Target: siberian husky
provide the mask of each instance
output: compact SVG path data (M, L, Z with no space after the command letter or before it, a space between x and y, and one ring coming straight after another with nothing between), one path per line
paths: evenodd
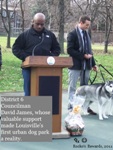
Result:
M106 113L106 109L108 102L110 106L108 109L111 107L111 110L109 111L112 111L113 107L113 106L110 105L113 105L113 81L108 81L105 83L99 83L91 85L87 85L81 86L76 90L75 95L75 102L77 99L77 101L82 98L84 102L83 105L83 110L84 114L88 114L87 109L92 102L96 102L98 103L99 117L100 120L103 120L103 118L108 118L108 116L106 115L110 114L110 116L112 112L107 112L109 113Z

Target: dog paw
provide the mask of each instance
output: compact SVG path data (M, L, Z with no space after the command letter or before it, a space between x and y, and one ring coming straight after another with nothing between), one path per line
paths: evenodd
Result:
M111 113L107 114L110 116L113 116L113 114Z
M85 115L89 115L89 113L87 112L82 113Z
M99 120L103 120L103 118L101 117L99 117Z
M106 116L102 116L106 119L108 119L108 116L104 115Z

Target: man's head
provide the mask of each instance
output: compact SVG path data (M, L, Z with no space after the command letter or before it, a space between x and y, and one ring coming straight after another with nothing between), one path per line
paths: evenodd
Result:
M36 15L35 13L32 23L32 25L35 30L40 32L41 31L43 30L45 22L45 15L42 13L37 13Z
M89 28L91 23L91 19L87 16L83 16L79 18L79 27L83 30L85 30Z

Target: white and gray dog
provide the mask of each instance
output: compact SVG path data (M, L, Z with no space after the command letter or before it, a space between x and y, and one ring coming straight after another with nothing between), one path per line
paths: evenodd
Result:
M91 85L87 85L81 86L76 90L75 97L75 102L76 100L78 101L82 99L83 99L83 110L84 114L88 114L87 110L89 106L92 102L96 102L98 103L99 117L100 120L103 120L103 118L108 118L107 114L108 115L111 115L113 107L113 81L108 81L105 83L99 83ZM108 104L109 104L109 114L106 113L106 109Z

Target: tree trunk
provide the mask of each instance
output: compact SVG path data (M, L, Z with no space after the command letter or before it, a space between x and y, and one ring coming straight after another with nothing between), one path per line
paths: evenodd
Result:
M108 51L108 41L107 38L104 44L104 53L107 53Z
M24 25L25 27L24 23L25 25L24 20L24 8L23 10L24 5L25 5L23 0L20 0L20 7L22 19L22 23L21 28L22 26L22 32L24 32Z
M59 0L59 32L58 37L61 49L61 53L64 53L64 0Z
M105 32L105 38L104 49L104 53L107 53L108 51L109 38L112 24L112 19L111 21L107 15L106 19L106 23Z
M110 7L107 6L107 3L106 6L106 16L105 20L106 18L105 22L106 20L105 25L105 42L104 49L104 53L107 53L108 51L109 38L111 29L112 27L112 21L113 19L110 14ZM107 1L106 0L106 2L107 2Z
M10 48L11 48L10 43L11 29L11 22L10 11L8 9L8 0L6 0L6 7L7 21L8 25L7 30L7 35L8 33L7 38L7 46L5 47Z
M11 48L11 40L10 42L11 36L11 32L9 31L7 35L7 46L5 47L10 48Z
M51 30L51 20L52 20L51 16L51 12L50 5L51 7L51 2L47 0L45 0L47 12L48 12L48 29Z

